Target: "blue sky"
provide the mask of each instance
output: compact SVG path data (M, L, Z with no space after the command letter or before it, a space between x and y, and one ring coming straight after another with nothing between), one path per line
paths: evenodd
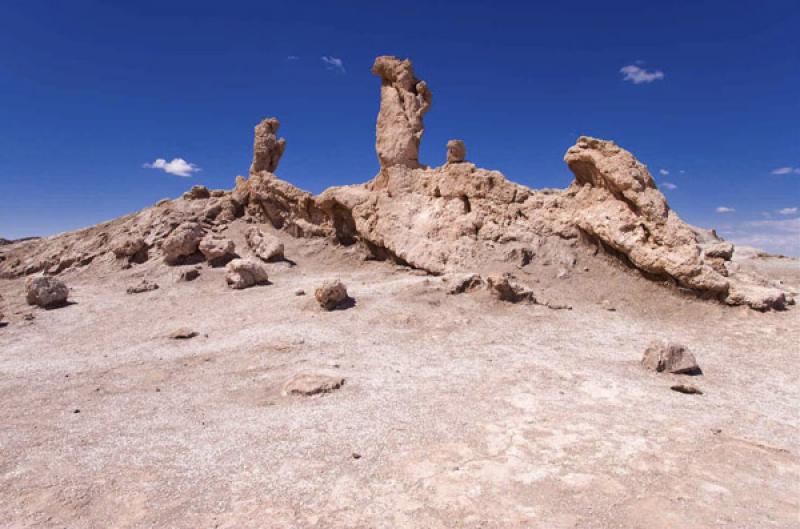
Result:
M375 56L387 54L413 58L418 77L427 80L434 96L421 151L422 162L436 166L444 160L447 139L464 138L470 160L532 187L566 187L572 178L561 157L581 133L617 141L650 167L673 207L689 222L718 229L732 239L800 256L800 143L800 1L586 2L380 2L376 1L258 2L127 2L10 0L0 9L0 236L11 238L70 230L132 212L198 184L230 189L237 174L246 174L250 163L253 127L262 117L277 116L288 145L278 175L316 193L329 186L367 181L378 169L373 137L380 82L368 72ZM166 165L178 157L193 166Z

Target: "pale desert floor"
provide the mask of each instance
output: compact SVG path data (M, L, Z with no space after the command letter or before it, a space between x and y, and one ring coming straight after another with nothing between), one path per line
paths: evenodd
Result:
M8 326L0 329L0 524L4 528L549 528L796 528L800 526L800 367L800 309L764 314L698 300L652 283L614 265L579 266L562 280L543 267L533 288L574 306L573 311L501 303L482 292L448 296L442 280L380 262L361 262L355 249L343 251L318 241L296 241L286 251L298 266L270 265L272 284L236 292L225 287L222 269L204 269L198 281L177 284L175 270L151 263L97 277L85 271L66 274L75 304L50 311L25 307L21 281L0 281ZM646 343L658 336L684 342L695 354L705 374L695 377L653 374L638 365ZM292 374L335 373L347 378L340 391L312 397L282 396L280 387ZM357 302L353 308L326 313L316 307L312 291L323 279L341 277ZM161 284L160 290L137 295L124 294L143 274ZM190 341L169 340L167 334L187 325L201 334ZM686 395L669 390L676 379L698 386L704 395ZM798 278L796 261L771 266L794 282ZM607 298L618 310L609 313L597 302Z

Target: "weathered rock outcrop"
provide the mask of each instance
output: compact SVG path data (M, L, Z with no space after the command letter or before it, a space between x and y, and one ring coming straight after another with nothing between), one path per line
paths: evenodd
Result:
M262 120L255 128L255 133L253 159L250 169L251 174L258 173L264 171L271 173L275 172L285 149L285 138L278 139L277 134L280 124L277 118L272 117Z
M416 79L411 61L407 59L403 60L390 56L381 56L376 59L372 68L372 73L381 78L380 109L377 120L376 149L381 167L400 165L411 167L419 167L418 155L420 140L424 130L423 119L431 104L431 94L425 82Z
M266 262L279 260L284 258L284 244L276 237L265 232L254 226L248 229L245 235L247 244L256 256Z
M208 234L199 242L199 249L210 265L215 267L224 265L231 260L237 257L235 250L235 243L231 240L216 234Z
M459 163L464 161L466 157L466 148L464 142L460 140L453 139L448 141L447 146L447 152L446 163Z
M173 265L182 263L187 258L198 252L199 245L204 236L204 231L200 224L193 222L188 222L180 225L163 240L161 248L164 255L164 261L168 264Z

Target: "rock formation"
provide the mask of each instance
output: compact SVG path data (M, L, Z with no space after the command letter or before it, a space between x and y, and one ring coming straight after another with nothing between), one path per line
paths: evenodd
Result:
M264 120L255 129L253 161L248 178L238 177L232 191L211 190L197 185L180 200L165 200L139 213L87 229L45 239L15 242L0 247L0 277L15 277L42 272L53 275L74 268L123 259L131 263L149 259L148 250L160 249L167 265L217 259L217 233L236 221L266 223L295 237L325 237L343 246L360 245L372 259L391 260L435 275L461 273L478 274L505 273L532 264L558 265L558 276L568 282L578 261L595 259L598 250L647 277L733 305L746 305L759 310L781 309L793 302L778 285L739 270L733 262L735 249L715 236L684 223L669 206L644 164L614 142L581 136L563 157L576 179L566 190L533 190L507 180L501 172L481 168L465 160L465 146L459 139L448 142L446 163L438 167L423 166L418 158L424 116L431 104L431 94L425 82L416 78L410 61L378 56L372 70L381 79L380 106L376 129L376 148L381 167L378 174L366 184L330 188L315 197L274 175L286 143L277 137L279 122L274 118ZM254 227L245 239L249 247L262 260L278 259L278 247ZM228 271L233 285L253 284L258 273L240 263Z
M247 230L245 235L247 244L256 256L266 262L279 260L284 258L284 245L278 238L272 235L265 233L258 228L254 226Z
M390 56L381 56L376 59L372 68L372 73L381 79L380 100L380 108L377 120L376 148L381 168L399 165L410 167L419 167L418 155L420 140L424 130L423 119L431 104L431 94L425 82L416 79L411 61L407 59L403 60Z
M263 172L274 173L278 166L281 157L285 149L285 139L282 138L278 139L277 134L280 124L277 118L272 117L262 120L255 128L255 133L253 159L250 169L251 174Z
M658 372L665 372L675 374L697 374L701 371L693 354L689 351L687 347L681 344L660 340L656 340L649 344L644 353L641 363L646 368Z

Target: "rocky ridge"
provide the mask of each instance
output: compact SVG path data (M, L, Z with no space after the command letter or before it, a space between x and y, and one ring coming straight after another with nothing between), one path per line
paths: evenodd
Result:
M424 131L423 118L431 105L431 93L425 82L416 78L411 61L379 56L371 71L381 79L381 97L376 129L376 149L380 166L379 174L364 184L330 188L316 197L275 176L286 142L277 136L278 119L265 119L256 127L253 160L248 178L238 177L231 191L194 187L177 200L164 200L138 213L86 229L48 238L5 244L0 251L0 277L10 278L35 274L56 275L68 269L102 263L111 266L131 267L158 257L168 266L235 258L234 247L218 235L234 220L267 225L295 237L326 237L343 246L360 245L371 259L391 260L437 275L448 273L490 273L511 265L524 266L532 260L545 259L568 269L575 266L577 253L607 252L648 277L733 305L746 305L758 310L781 309L794 300L762 278L739 272L731 261L735 250L729 243L704 235L680 219L670 207L645 165L614 142L581 136L563 157L576 179L564 190L534 190L507 180L501 172L479 168L466 160L464 141L452 140L447 144L446 163L434 168L418 163L419 142ZM268 260L280 253L276 250L258 256ZM247 242L258 247L255 230Z

